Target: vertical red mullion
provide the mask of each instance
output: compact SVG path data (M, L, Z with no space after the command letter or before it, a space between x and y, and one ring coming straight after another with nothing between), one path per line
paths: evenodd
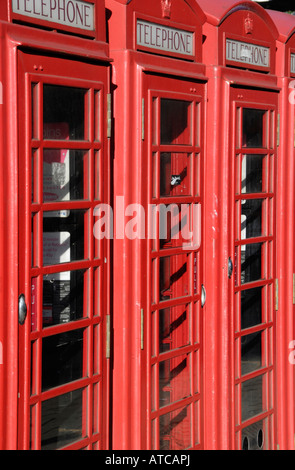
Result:
M38 160L37 171L35 175L34 175L37 180L37 201L42 207L43 199L43 83L40 79L37 86L37 137L41 145L38 150L37 156ZM33 243L37 245L37 266L40 267L43 265L43 210L39 210L37 214L38 227L36 233L36 239ZM36 341L36 374L35 381L37 394L40 396L42 389L42 339L40 335ZM43 279L42 275L39 275L37 285L38 286L37 293L37 329L40 334L42 328L43 289ZM36 438L35 446L37 449L41 449L41 400L38 401L35 406L36 427L35 440Z
M32 156L30 139L31 131L30 127L31 123L30 115L31 91L30 87L31 85L29 77L25 75L25 112L26 116L25 131L25 162L24 187L26 188L24 196L25 206L25 213L21 214L23 226L23 231L25 235L24 245L19 248L24 251L24 270L22 288L28 306L31 307L31 273L30 269L31 259L31 189L32 185L31 176L31 172ZM30 342L30 322L27 321L21 328L21 335L24 341L23 356L21 359L23 366L23 383L19 385L23 395L24 404L23 413L23 432L21 444L23 449L28 449L30 441L30 408L29 404L30 392ZM29 308L29 319L31 315L31 308Z

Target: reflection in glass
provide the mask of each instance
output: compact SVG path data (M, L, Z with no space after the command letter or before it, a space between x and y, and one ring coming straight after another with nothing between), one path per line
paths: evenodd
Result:
M83 140L87 138L84 134L85 114L85 99L87 94L87 90L78 88L54 85L44 85L43 94L43 112L44 134L43 138L46 140Z
M43 338L42 345L42 391L76 380L82 377L83 351L83 330L80 329Z
M189 405L181 409L178 409L170 413L164 415L159 418L160 438L160 450L181 450L186 449L191 447L191 415Z
M242 421L247 420L255 416L264 411L263 406L263 376L259 376L252 379L246 381L242 383Z
M160 300L168 300L172 298L176 298L185 296L189 294L189 286L188 263L188 255L176 255L178 256L164 257L160 258Z
M241 239L245 239L262 236L262 215L263 199L250 199L248 200L243 200L241 203Z
M41 422L41 450L54 450L65 446L82 437L82 402L83 390L76 390L43 402L42 401Z
M168 405L174 402L190 396L190 365L188 355L183 355L159 363L159 398L160 402L159 404L160 408Z
M65 210L58 213L55 211L44 212L43 225L43 265L51 265L84 259L84 223L85 211L81 210Z
M254 148L254 147L259 148L263 147L263 118L266 113L264 110L244 108L243 111L243 147L247 147Z
M241 291L241 328L244 329L260 324L262 321L262 291L263 293L262 287L257 287L257 288Z
M191 106L191 102L169 99L161 99L161 115L160 144L166 144L191 145L192 136L191 125L191 112L189 112Z
M84 199L84 190L83 186L84 178L84 170L87 154L83 151L78 150L56 149L44 149L43 154L43 202L51 202Z
M160 154L160 197L179 196L186 196L191 194L190 181L190 155L182 153L176 153L166 152Z
M241 246L241 282L242 284L255 281L261 279L262 275L262 244L260 243L250 244Z
M265 156L259 155L243 155L242 158L242 193L260 193L264 190L263 185L263 164Z
M83 317L83 305L84 283L84 271L80 270L50 274L43 276L43 305L42 309L43 327L74 321Z
M265 440L266 425L266 421L258 421L247 427L242 430L242 450L263 450L266 443Z
M159 315L159 347L160 353L184 346L189 344L189 324L190 326L189 305L181 305L175 307L167 308L160 310Z
M262 336L261 332L257 332L252 334L241 337L241 359L242 375L244 375L254 371L260 368L262 364L261 351L262 353L261 344Z

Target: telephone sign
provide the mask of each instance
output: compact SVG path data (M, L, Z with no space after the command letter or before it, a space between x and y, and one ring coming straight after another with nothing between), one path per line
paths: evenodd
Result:
M94 22L94 4L78 0L65 0L61 1L53 0L42 0L41 2L38 0L12 0L12 9L13 13L32 18L42 20L48 22L52 22L67 26L89 31L93 31L95 29Z

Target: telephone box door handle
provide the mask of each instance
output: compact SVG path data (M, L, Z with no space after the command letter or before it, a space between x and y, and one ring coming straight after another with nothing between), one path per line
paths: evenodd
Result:
M18 305L18 320L20 325L23 325L25 321L27 314L27 307L24 294L22 294L19 296Z
M205 307L204 306L206 302L206 290L203 284L202 283L201 290L201 307Z
M229 257L228 262L228 278L231 279L233 271L233 263L231 257Z

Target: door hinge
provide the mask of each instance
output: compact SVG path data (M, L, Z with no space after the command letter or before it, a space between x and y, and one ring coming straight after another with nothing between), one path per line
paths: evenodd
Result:
M142 99L142 141L144 141L145 137L145 101L143 97Z
M111 138L112 130L112 96L109 92L109 94L107 94L107 138Z
M141 350L145 349L144 348L144 310L145 309L141 308Z
M275 310L278 311L279 309L279 283L278 279L275 279Z
M111 334L110 327L111 329L110 315L106 315L106 358L109 359L110 357L110 342Z
M277 147L281 146L280 145L280 115L278 112L277 119Z
M293 273L293 305L295 305L295 273Z

